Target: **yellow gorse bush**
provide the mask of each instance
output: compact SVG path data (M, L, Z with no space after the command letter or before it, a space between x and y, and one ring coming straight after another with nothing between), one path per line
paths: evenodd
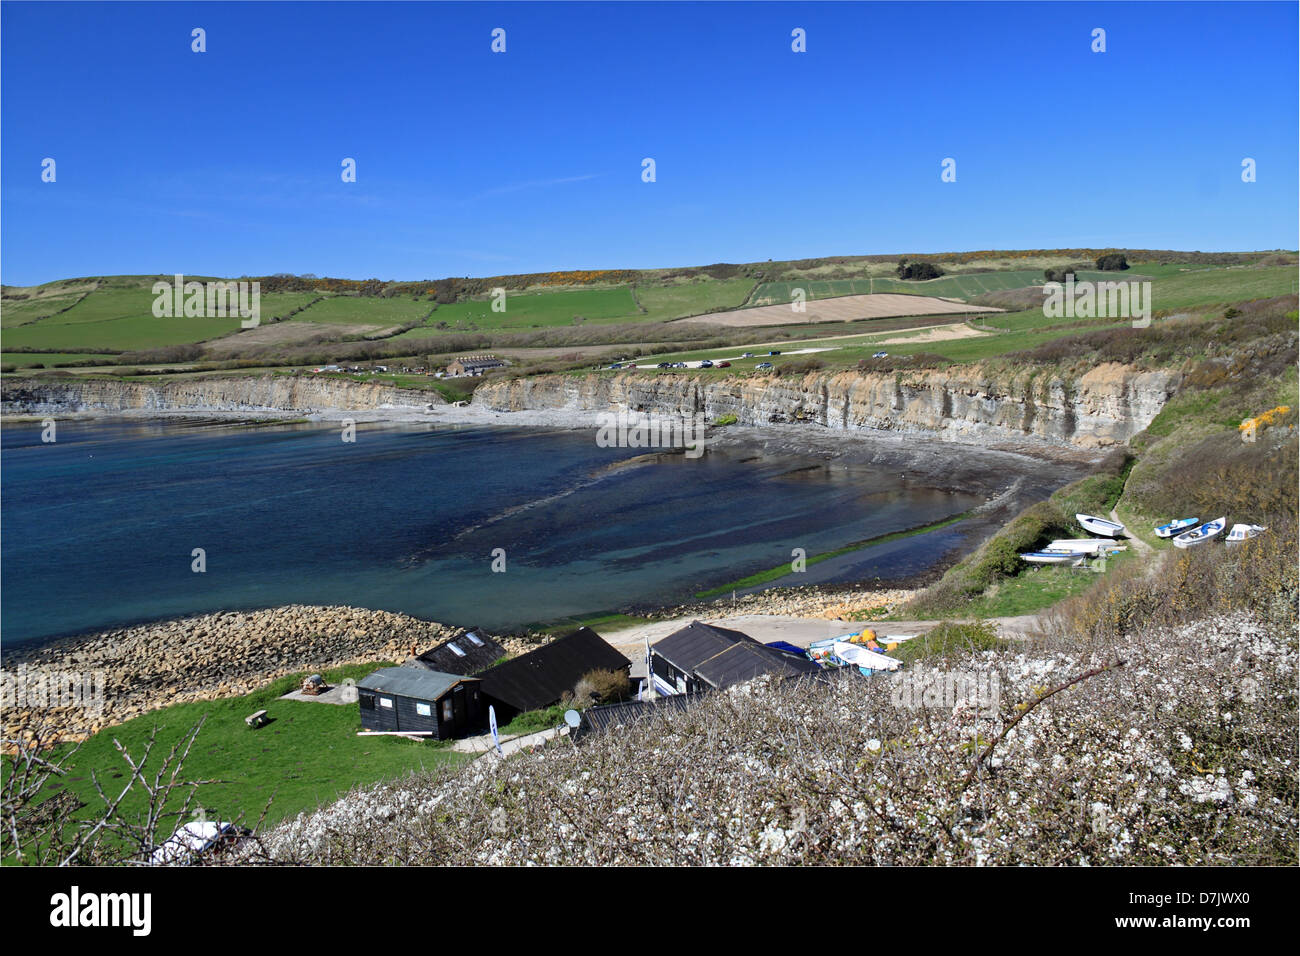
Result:
M1276 423L1278 419L1290 412L1290 406L1280 405L1252 418L1244 420L1238 427L1239 430L1245 430L1253 427L1257 429L1270 426Z

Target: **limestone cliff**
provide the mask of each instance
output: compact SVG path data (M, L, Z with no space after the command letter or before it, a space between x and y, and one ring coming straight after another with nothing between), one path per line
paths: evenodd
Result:
M475 392L474 403L498 411L557 409L597 411L624 410L673 415L703 414L709 422L731 414L743 425L804 422L838 430L877 429L931 434L942 439L974 443L1030 440L1090 448L1121 444L1147 426L1177 389L1181 375L1171 371L1145 371L1108 363L1073 379L1029 369L1010 372L973 365L898 373L816 372L799 377L748 376L713 380L689 375L549 376L485 384Z
M0 393L6 414L31 414L94 411L268 411L307 412L324 409L369 410L388 408L426 408L431 404L443 404L442 398L433 393L392 387L388 385L324 377L267 375L252 377L216 377L166 381L157 383L70 379L47 381L5 377Z

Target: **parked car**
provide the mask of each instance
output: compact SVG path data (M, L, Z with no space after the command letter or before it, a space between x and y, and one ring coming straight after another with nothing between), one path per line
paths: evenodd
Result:
M661 369L668 369L673 367L673 364L669 362L662 362L657 364L656 368Z
M717 363L715 367L720 368L727 368L731 367L731 363L727 361L722 361Z
M877 359L888 357L888 353L884 351L879 351L873 354L872 358Z
M704 368L714 368L714 363L709 360L702 360L699 367L703 369Z
M771 369L774 367L772 363L768 362L764 362L759 364L755 367L760 370Z
M754 353L750 352L747 352L743 353L742 358L750 358L754 357Z
M773 350L766 354L770 356L777 356L781 355L781 350Z
M673 365L674 368L687 368L687 363L683 362L678 362Z

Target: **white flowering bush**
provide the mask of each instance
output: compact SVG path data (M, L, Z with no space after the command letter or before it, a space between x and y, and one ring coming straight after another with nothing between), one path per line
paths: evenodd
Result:
M889 690L899 675L832 675L823 683L758 681L704 698L685 713L660 714L575 745L563 737L536 751L353 792L329 808L303 815L262 835L265 850L278 861L324 864L1295 864L1297 828L1296 635L1240 612L1181 626L1158 628L1102 645L1063 640L949 657L943 666L997 671L1001 695L994 713L963 700L945 707L897 707Z

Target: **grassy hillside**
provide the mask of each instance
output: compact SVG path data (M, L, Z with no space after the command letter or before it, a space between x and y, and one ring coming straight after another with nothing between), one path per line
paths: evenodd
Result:
M157 318L152 315L152 282L172 277L122 276L69 279L30 288L5 287L0 302L0 323L5 353L40 351L61 354L140 351L200 344L198 358L213 361L255 357L272 366L320 363L317 354L298 362L305 348L325 350L332 344L345 360L353 342L379 337L385 342L383 357L463 348L459 340L474 335L483 349L510 347L519 335L539 332L552 337L544 345L609 343L644 344L687 337L699 331L659 326L673 319L766 303L785 303L797 286L814 299L875 292L904 292L970 301L998 292L1009 294L1041 284L1043 264L1058 268L1098 250L1041 251L930 256L950 273L929 282L903 282L894 275L895 257L847 257L789 262L601 273L564 273L411 283L275 277L262 278L262 329L244 331L236 318ZM1143 261L1133 253L1126 273L1078 272L1086 279L1154 279L1156 311L1167 314L1187 308L1295 293L1296 271L1288 254L1221 254L1217 263L1197 253L1159 253L1159 260ZM1016 317L985 317L988 327L1016 330L1054 326L1039 309L1019 310ZM810 339L831 332L831 327L793 326L768 330L770 338ZM986 347L951 345L949 359L963 362L988 355ZM492 311L490 290L499 287L507 289L506 311ZM746 340L744 330L730 329L713 333L738 344ZM868 330L873 320L853 323ZM267 330L285 320L288 327Z
M1085 335L1072 356L1068 340L1055 342L1044 354L1012 354L1004 358L1010 368L1048 359L1056 372L1092 365L1107 358L1107 345L1126 350L1123 356L1134 362L1170 363L1172 347L1186 370L1180 391L1126 449L1117 450L1092 475L1057 491L1046 501L1030 507L913 601L900 615L976 616L1034 611L1091 589L1090 577L1055 568L1037 569L1019 560L1018 554L1040 548L1053 538L1083 536L1073 517L1078 512L1107 516L1113 507L1132 533L1160 551L1172 546L1151 534L1152 527L1183 516L1267 525L1275 531L1269 547L1293 534L1300 505L1300 441L1297 436L1300 388L1297 384L1295 301L1287 297L1250 305L1231 319L1215 318L1160 331L1160 327L1112 333L1110 343ZM1283 406L1254 442L1243 441L1240 422ZM1201 550L1222 549L1217 541Z
M202 809L209 818L255 824L265 811L265 822L270 823L331 803L360 782L376 782L466 762L470 756L450 751L445 745L390 737L357 737L361 727L357 706L283 700L279 696L298 687L304 675L286 676L254 694L222 700L172 705L100 732L76 747L57 748L52 759L63 761L65 772L41 794L42 799L66 792L80 806L66 817L69 824L91 820L105 808L96 786L115 796L131 778L119 747L137 761L149 754L144 766L149 778L164 771L173 748L188 749L180 786L151 811L163 815L159 831L166 834ZM146 792L137 784L120 805L122 818L143 821L152 809ZM360 678L382 664L338 668L323 675L331 684L348 677ZM265 708L272 722L255 731L246 725L243 718ZM191 746L188 739L200 728Z

